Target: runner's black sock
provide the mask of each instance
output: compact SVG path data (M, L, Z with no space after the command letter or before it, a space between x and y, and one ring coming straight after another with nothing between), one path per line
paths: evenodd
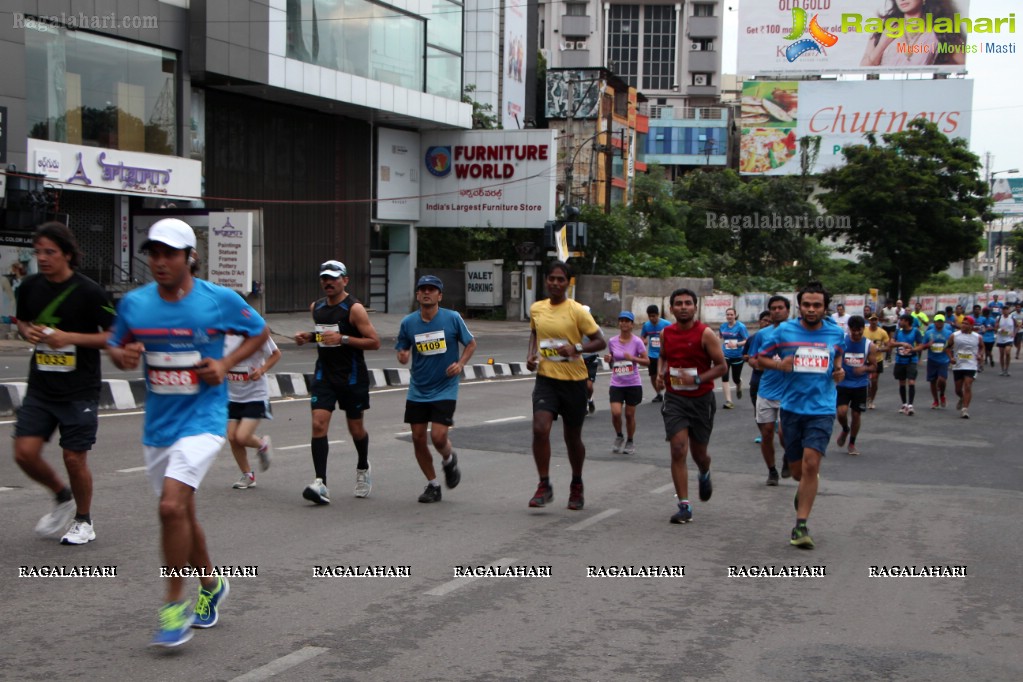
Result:
M72 500L73 499L73 495L70 487L65 486L60 492L56 494L56 499L57 503L62 504Z
M369 469L368 454L369 435L368 434L363 438L358 440L354 440L354 444L356 448L358 457L357 469L364 470Z
M85 522L91 524L91 514L84 514L76 513L75 521Z
M908 402L911 406L913 404L915 396L915 384L908 387L908 395L909 399Z
M326 473L329 448L327 436L322 437L313 438L311 442L311 448L315 474L315 478L321 478L325 486L327 479Z
M899 387L899 391L902 403L904 405L908 404L907 397L907 393L906 386L903 385Z
M581 476L573 475L571 480L571 484L573 485L578 484L582 484L583 482L582 478Z

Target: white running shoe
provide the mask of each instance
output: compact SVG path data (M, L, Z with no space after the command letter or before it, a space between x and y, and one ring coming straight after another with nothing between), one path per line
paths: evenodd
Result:
M303 497L308 500L320 505L326 505L330 503L329 495L329 491L320 478L316 478L313 483L306 487L303 491Z
M233 484L232 488L237 489L244 489L256 487L256 482L254 473L243 473L238 481Z
M907 405L906 411L906 415L909 416L913 416L915 413L914 407L911 405Z
M366 469L357 469L357 478L354 495L358 498L365 498L369 496L372 489L371 470L371 465Z
M612 449L612 453L617 454L621 454L624 443L624 436L617 436L613 443Z
M53 511L45 515L40 519L35 528L35 532L42 537L56 538L62 535L67 529L74 517L76 512L76 502L72 499L62 503L57 503Z
M67 532L61 539L61 544L68 545L82 545L96 539L96 535L93 526L90 522L75 520Z
M267 471L270 466L273 453L272 440L270 436L264 436L261 441L261 444L257 451L257 454L260 464L261 473Z

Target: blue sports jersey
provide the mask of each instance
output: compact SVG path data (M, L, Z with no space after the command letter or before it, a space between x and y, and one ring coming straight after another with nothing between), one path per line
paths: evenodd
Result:
M658 322L655 326L648 321L643 324L641 330L641 336L647 345L647 355L651 360L655 360L659 358L660 346L660 332L671 324L663 318L659 318Z
M466 346L474 339L458 312L439 307L437 313L428 323L424 321L419 311L412 312L401 321L395 350L412 350L411 377L407 400L415 402L431 402L443 400L457 400L460 378L460 373L448 378L446 371L451 364L457 362L461 355L459 344Z
M927 364L949 365L950 359L945 351L949 339L954 332L947 323L940 332L935 328L930 328L924 336L923 342L932 344L928 349Z
M731 327L726 323L721 325L720 332L723 343L723 353L725 358L731 360L737 360L742 358L743 352L743 343L749 336L748 330L742 322L736 321Z
M894 341L908 343L914 346L920 345L923 341L923 335L919 329L915 328L905 331L900 328L895 331ZM912 364L917 364L919 359L919 353L910 351L904 348L900 347L895 349L895 364L899 365Z
M825 318L820 328L813 330L804 329L800 318L781 323L760 353L769 357L779 354L783 359L793 357L793 371L784 373L785 385L780 405L784 411L799 414L817 416L833 415L836 411L837 390L832 376L836 360L841 358L844 333L834 321ZM767 371L762 381L759 395L763 395L764 383L770 375L779 372Z
M144 362L146 386L145 420L142 440L145 445L157 447L169 446L184 437L202 434L224 436L226 431L228 396L226 380L217 386L210 386L198 378L195 366L202 358L222 359L225 334L229 333L247 337L261 334L265 326L263 318L235 292L196 278L192 289L182 300L171 302L159 297L156 282L129 292L119 304L109 344L116 347L137 341L145 345Z
M865 372L861 374L856 372L856 368L869 364L870 356L870 340L863 337L857 342L852 341L851 336L847 335L843 343L843 351L842 364L845 375L843 379L838 385L845 388L862 388L870 385L870 375Z
M976 318L975 323L975 331L981 332L983 343L994 343L995 339L994 318L982 315Z
M780 401L782 398L787 380L785 373L773 370L764 370L760 380L758 391L758 398L762 397L766 400ZM758 331L752 338L749 352L750 358L759 355L764 348L770 345L772 337L777 328L772 326Z

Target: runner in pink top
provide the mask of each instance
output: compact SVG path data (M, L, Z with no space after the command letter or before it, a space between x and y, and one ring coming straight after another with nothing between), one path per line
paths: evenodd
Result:
M608 352L604 358L612 370L609 392L612 422L616 435L612 450L616 454L620 453L630 455L635 453L635 446L633 440L636 425L635 416L636 406L642 402L642 380L638 366L648 367L650 361L648 357L645 342L632 334L635 317L631 311L621 311L618 320L620 335L608 340ZM622 418L624 404L627 440L622 431Z

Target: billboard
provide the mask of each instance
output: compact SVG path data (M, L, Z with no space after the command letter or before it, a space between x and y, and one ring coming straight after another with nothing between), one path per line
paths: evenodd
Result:
M461 227L540 228L555 215L556 164L557 154L556 130L550 129L518 130L432 131L422 133L420 227Z
M970 0L945 0L939 3L927 3L921 0L782 0L778 2L759 0L739 4L739 32L738 73L748 75L778 75L901 72L964 72L967 55L996 50L1004 41L1013 41L1014 22L1007 17L969 17Z
M902 131L914 118L925 117L937 124L940 131L951 138L970 139L973 81L961 79L949 80L839 81L748 81L744 83L740 117L742 135L740 147L740 173L750 175L785 175L802 173L798 142L803 137L818 136L822 139L816 164L807 172L816 173L844 164L842 147L854 144L865 144L864 133L871 132L882 134Z
M1016 216L1023 215L1023 178L1006 178L996 177L992 183L992 197L995 202L993 212L999 215L1010 216Z
M525 117L525 83L527 47L526 43L527 23L525 0L506 0L504 16L504 56L501 119L502 127L506 129L520 129L524 127Z

